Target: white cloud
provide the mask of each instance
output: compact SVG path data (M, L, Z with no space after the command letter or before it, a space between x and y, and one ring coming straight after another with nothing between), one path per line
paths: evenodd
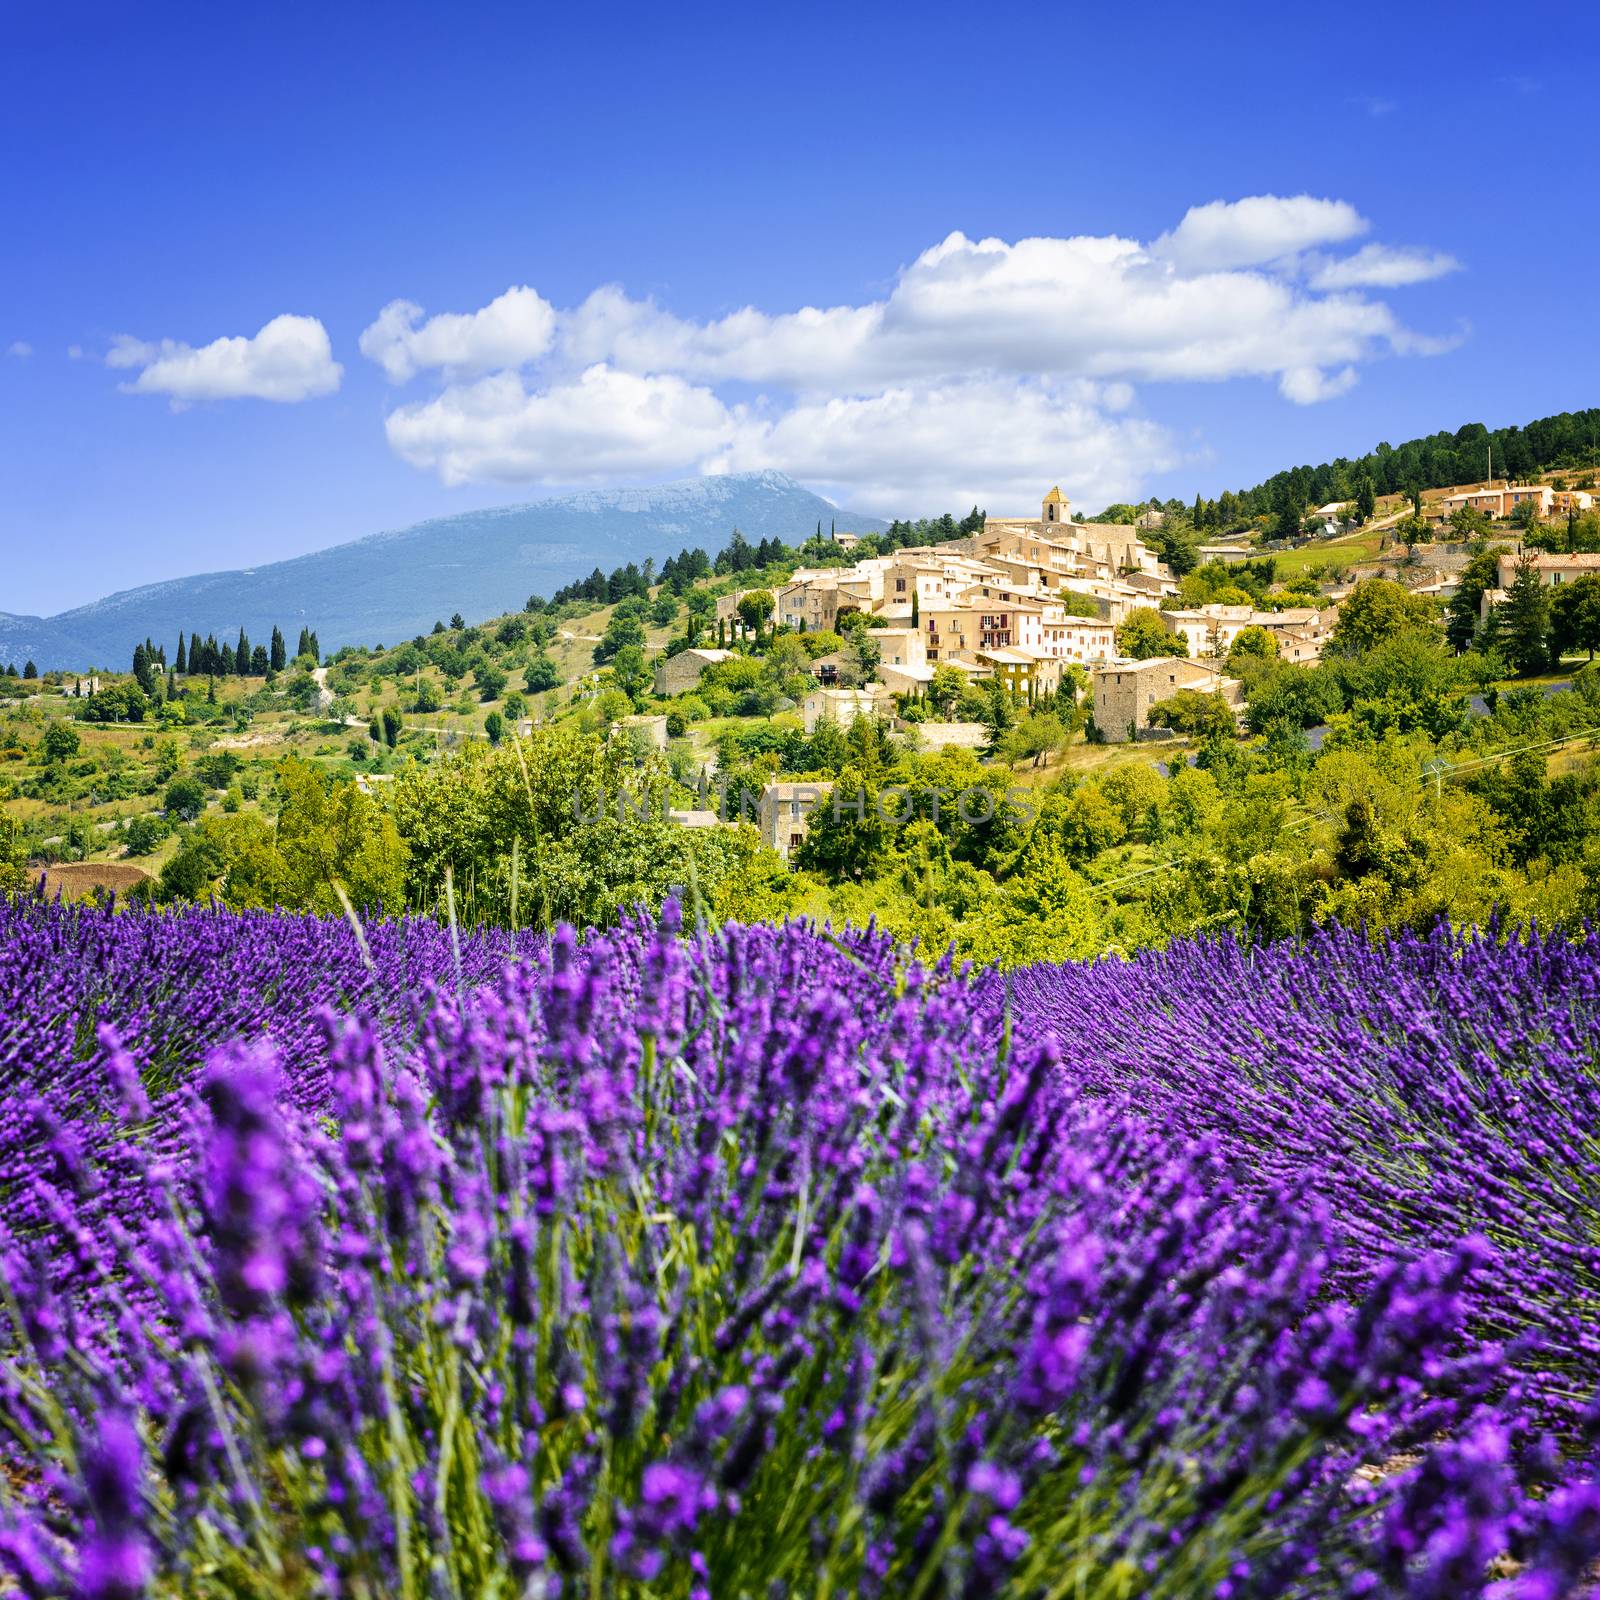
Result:
M1213 270L1270 263L1317 246L1343 242L1369 231L1369 224L1349 203L1305 195L1285 197L1252 196L1235 202L1215 201L1189 209L1177 227L1154 242L1153 251L1188 269Z
M7 354L13 358L25 360L31 357L34 352L31 344L23 340L15 340L8 347Z
M81 345L75 343L68 346L67 353L69 359L75 361L81 360L85 358L85 351Z
M520 366L543 355L551 345L555 324L555 309L531 288L514 285L476 313L440 313L423 322L423 308L403 299L390 302L360 337L361 353L382 366L392 382L403 383L420 371L438 368L457 378Z
M1338 290L1367 287L1380 288L1398 288L1440 277L1461 269L1459 261L1446 253L1383 245L1375 242L1365 245L1348 257L1320 262L1309 277L1311 288L1319 290Z
M136 378L121 387L129 393L162 393L171 396L175 410L197 400L251 397L290 404L337 390L343 369L332 357L328 333L318 318L284 314L271 319L253 337L222 337L198 348L168 339L155 344L124 335L115 336L105 362L116 369L140 369Z
M1335 373L1329 374L1313 366L1290 368L1283 373L1279 383L1280 392L1295 404L1308 405L1335 398L1349 391L1358 382L1358 374L1354 366L1347 366Z
M1387 303L1360 291L1399 287L1454 268L1449 256L1370 243L1340 259L1327 252L1370 227L1346 201L1266 195L1196 207L1152 244L1113 235L992 239L953 232L905 265L880 299L773 313L753 306L702 321L606 284L570 308L556 308L527 286L510 290L479 312L428 317L408 301L391 302L362 336L361 350L397 382L431 369L442 375L434 395L398 407L387 420L390 443L404 458L455 483L476 479L561 484L658 473L776 467L836 490L858 507L897 511L972 500L1027 504L1042 474L1085 503L1137 496L1146 475L1178 462L1170 435L1137 414L1134 384L1266 378L1293 404L1310 404L1346 393L1372 359L1437 353L1454 342L1407 330Z
M728 443L735 416L713 393L672 376L643 377L596 364L571 381L529 393L518 374L501 372L469 384L450 386L432 400L398 407L385 421L390 445L410 464L434 470L449 485L484 479L512 482L585 482L678 468L708 456Z
M1165 430L1146 420L1111 416L1125 396L1083 381L1064 384L994 377L931 385L898 386L871 396L805 400L775 419L742 418L730 450L707 464L714 470L749 470L773 466L846 497L852 508L897 515L912 507L988 505L995 509L1026 507L1038 497L1040 476L1070 469L1071 497L1096 504L1133 495L1147 473L1178 464L1179 456Z

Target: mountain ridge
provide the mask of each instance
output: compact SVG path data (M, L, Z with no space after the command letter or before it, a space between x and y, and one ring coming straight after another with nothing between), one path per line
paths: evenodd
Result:
M372 534L284 560L161 580L107 595L48 617L0 612L0 662L34 660L41 671L121 666L135 643L149 636L172 647L179 631L200 630L231 638L242 625L252 639L265 639L274 625L291 634L310 626L326 650L350 643L390 643L428 629L436 618L458 611L474 619L520 608L530 592L549 592L593 570L666 557L698 544L713 553L737 526L753 541L772 536L799 543L821 519L861 533L884 530L885 521L844 510L783 474L768 470L609 490L586 489L548 499L462 512Z

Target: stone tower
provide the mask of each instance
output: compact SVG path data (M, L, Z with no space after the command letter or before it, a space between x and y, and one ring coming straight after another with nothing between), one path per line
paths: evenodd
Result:
M1048 524L1060 524L1068 521L1070 503L1062 494L1058 486L1052 488L1043 499L1041 520Z

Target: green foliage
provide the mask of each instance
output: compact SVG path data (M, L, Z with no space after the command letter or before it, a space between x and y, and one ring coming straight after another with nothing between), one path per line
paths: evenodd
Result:
M1583 649L1591 661L1600 647L1600 574L1585 574L1573 582L1555 587L1550 604L1550 656L1557 660L1565 653Z
M1226 660L1226 667L1231 675L1238 676L1245 663L1253 661L1264 661L1276 659L1280 653L1276 636L1265 628L1258 626L1250 626L1241 630L1230 646Z
M1220 693L1207 692L1191 689L1180 689L1175 694L1148 708L1147 719L1153 726L1162 726L1196 737L1205 737L1212 734L1227 734L1233 731L1235 724L1234 714Z
M1403 632L1431 630L1435 625L1434 607L1426 598L1413 595L1400 584L1381 578L1370 578L1359 582L1340 605L1339 613L1330 637L1330 645L1349 655L1370 650Z
M664 817L672 786L663 760L652 753L639 767L621 741L606 741L568 726L535 729L529 739L495 749L477 743L431 766L403 771L386 797L387 810L407 851L406 902L416 908L443 910L449 869L458 912L465 920L547 926L566 919L580 926L609 924L635 904L657 905L674 890L710 909L732 881L762 854L753 828L690 830Z
M81 747L81 736L69 724L53 720L46 728L41 741L41 748L46 761L52 763L64 761L78 754Z
M162 817L152 814L147 814L128 819L122 830L126 856L139 857L151 855L168 835L168 826Z
M168 816L184 821L192 821L197 818L205 805L206 793L201 783L193 776L181 776L174 779L167 787L164 799L164 809Z
M1470 647L1479 629L1483 595L1498 583L1498 552L1485 550L1472 556L1460 575L1457 590L1448 607L1445 628L1446 640L1452 649L1462 653Z
M532 657L524 673L524 687L529 694L543 693L558 688L562 681L561 676L553 660L542 649Z
M1525 557L1518 562L1516 576L1497 617L1501 647L1519 674L1534 674L1543 670L1549 661L1550 608L1548 591L1540 581L1537 568L1531 558Z
M474 682L481 702L487 702L497 699L503 692L509 677L507 673L489 661L481 659L473 665Z
M1157 611L1147 606L1132 609L1116 630L1117 651L1123 656L1135 659L1149 659L1167 656L1187 656L1187 643L1181 636L1168 630L1162 622Z

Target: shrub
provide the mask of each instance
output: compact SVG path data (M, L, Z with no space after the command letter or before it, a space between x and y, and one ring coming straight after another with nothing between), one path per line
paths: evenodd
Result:
M169 816L184 821L194 821L203 809L206 801L206 791L200 782L192 776L185 775L173 779L166 789L164 800L164 809Z

